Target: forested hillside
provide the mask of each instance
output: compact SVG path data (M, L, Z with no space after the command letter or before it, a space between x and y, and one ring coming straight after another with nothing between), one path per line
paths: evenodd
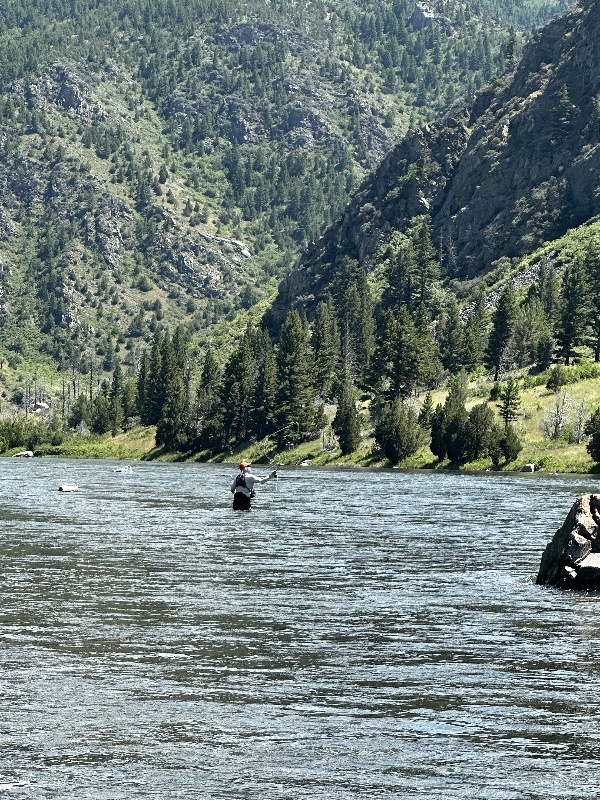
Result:
M341 212L353 187L410 125L435 117L457 98L477 90L515 63L528 30L564 7L565 2L436 2L432 15L415 14L415 5L407 0L389 2L243 3L232 0L180 0L176 2L22 2L4 3L0 11L0 349L6 395L15 386L48 385L55 365L75 398L83 382L97 388L118 357L131 377L159 327L181 323L193 335L253 304Z
M600 337L595 287L600 277L596 168L599 135L598 0L589 0L541 30L522 51L528 28L546 20L561 5L438 2L432 10L409 2L255 6L206 2L54 5L41 15L25 4L4 10L0 111L0 366L4 398L0 450L23 446L51 453L71 432L119 435L140 425L150 427L161 450L209 456L252 445L262 457L322 436L323 447L351 454L367 442L392 463L402 461L427 443L435 459L461 464L488 457L496 465L512 463L521 449L516 421L522 388L545 384L553 389L598 372ZM581 406L577 424L547 424L550 438L568 435L600 439L600 416ZM285 276L274 303L269 299L280 276ZM474 385L481 402L468 397Z
M448 279L469 280L493 269L499 258L519 258L588 220L600 211L597 174L600 166L600 74L598 55L600 43L600 18L598 3L587 0L537 33L526 49L516 71L498 80L470 101L459 103L436 122L411 130L359 187L341 217L303 257L299 266L283 283L272 315L276 323L294 302L314 310L315 300L325 297L343 258L355 259L368 272L376 267L378 251L411 225L413 219L425 213L430 219L441 276Z

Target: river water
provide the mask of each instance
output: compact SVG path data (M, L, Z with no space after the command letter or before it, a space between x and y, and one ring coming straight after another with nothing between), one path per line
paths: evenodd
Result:
M358 798L490 798L494 800L591 797L600 790L600 595L559 592L533 584L542 550L578 494L598 488L593 478L343 471L284 468L280 480L261 487L252 514L231 512L229 486L235 470L222 466L135 463L130 473L117 472L115 462L0 459L0 797L10 800L57 798L96 800L212 798L347 800ZM79 485L76 493L57 492L64 483Z

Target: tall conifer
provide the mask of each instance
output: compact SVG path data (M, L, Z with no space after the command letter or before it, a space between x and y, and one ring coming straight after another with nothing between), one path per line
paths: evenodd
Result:
M583 343L586 335L589 317L589 303L587 289L587 279L582 260L576 259L564 269L560 298L560 307L559 318L557 322L557 339L559 352L568 366L573 355L574 348Z
M277 410L277 437L280 444L291 443L307 439L316 433L318 422L314 403L315 393L312 381L312 366L306 331L299 314L296 310L292 310L288 314L281 328L277 353L278 381Z
M494 372L494 381L498 380L501 368L505 363L509 344L512 334L517 305L513 285L509 282L505 287L501 295L492 319L492 327L489 338L486 353L486 364Z
M361 432L360 417L356 407L355 392L347 373L340 383L337 410L332 425L334 431L338 439L342 454L347 455L355 451L359 446L361 439Z

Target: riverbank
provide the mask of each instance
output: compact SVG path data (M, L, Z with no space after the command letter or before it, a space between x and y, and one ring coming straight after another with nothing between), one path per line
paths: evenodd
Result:
M349 455L342 455L339 449L330 444L324 445L321 439L303 443L283 451L267 448L264 443L252 444L227 452L216 454L205 452L191 454L165 451L155 446L155 427L139 427L114 437L110 435L81 437L75 434L66 436L60 444L38 446L34 451L36 457L54 457L177 462L236 463L243 459L255 464L277 464L287 466L304 465L352 468L391 468L389 461L374 450L374 441L369 437L365 438L357 451ZM574 474L586 474L600 471L600 467L587 454L584 443L574 444L563 441L542 441L526 440L522 451L515 462L497 469L493 467L489 457L459 465L436 461L426 444L413 456L397 465L398 469L435 469L451 471L468 470L506 472L523 471L526 464L536 463L540 472ZM4 454L10 457L20 449L16 448Z
M349 455L342 455L330 430L320 438L285 450L279 450L268 440L256 443L247 443L238 448L215 455L207 451L193 454L169 452L155 446L155 427L138 427L116 436L79 435L73 432L61 434L60 441L31 448L20 446L7 451L4 455L12 455L22 449L33 449L36 455L75 458L109 458L127 460L195 461L213 463L236 463L242 459L255 463L291 465L310 464L316 466L333 466L361 468L388 468L392 466L382 454L377 452L369 423L368 406L360 408L363 419L363 438L358 449ZM489 457L460 465L461 470L485 470L505 472L522 471L527 464L535 464L541 472L573 474L596 473L600 468L586 452L586 439L581 435L582 423L600 404L600 377L589 377L569 384L554 392L537 380L530 386L522 375L519 413L513 424L524 447L515 461L498 469L493 466ZM396 466L400 468L457 470L457 465L435 460L425 439L416 454ZM470 382L467 409L483 401L497 413L499 404L490 398L491 381L483 376ZM560 412L563 418L553 438L548 436L548 426ZM447 389L442 388L432 393L433 404L444 403ZM424 395L414 400L417 407L423 403ZM331 419L335 413L335 407L326 409Z

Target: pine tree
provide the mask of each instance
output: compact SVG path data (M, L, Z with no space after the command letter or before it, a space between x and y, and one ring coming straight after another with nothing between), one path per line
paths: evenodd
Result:
M502 293L492 319L492 327L489 338L486 353L486 364L494 373L494 381L497 381L507 353L509 343L511 339L516 311L516 300L514 290L511 283L508 283Z
M454 297L449 300L446 313L443 320L439 344L441 357L443 366L452 373L456 373L463 366L464 344L464 329L460 318L458 305Z
M222 435L223 422L220 401L222 374L219 364L212 349L208 349L203 361L199 384L197 388L195 402L195 411L193 415L193 425L196 435L193 445L194 449L208 448L214 451L218 451Z
M308 439L315 435L318 429L317 413L314 406L315 393L312 381L312 366L306 331L299 313L293 309L288 314L281 328L277 353L278 383L277 408L278 442L280 446Z
M340 384L338 395L338 404L336 414L333 420L332 427L338 439L340 448L343 455L347 455L353 452L359 447L361 439L361 430L360 417L356 407L355 391L346 373Z
M519 368L536 363L543 352L542 342L546 340L548 329L547 321L541 303L536 296L530 298L521 306L517 310L515 316L511 346L511 351L515 364Z
M249 332L247 331L232 354L224 370L220 398L222 425L222 447L226 447L231 443L236 444L247 439L249 432L249 423L251 416L256 372Z
M426 430L430 428L433 415L433 402L431 392L427 391L421 408L418 417L418 421L421 427Z
M166 385L162 360L163 356L162 337L158 332L152 346L150 354L145 364L144 383L139 385L142 392L140 399L140 416L143 425L156 425L159 421L165 398Z
M401 306L396 321L395 335L393 342L391 384L392 396L406 398L412 393L416 386L419 373L419 351L416 328L407 307Z
M272 343L267 331L261 330L254 336L253 345L256 374L251 416L249 423L252 434L260 441L274 432L276 427L277 365Z
M397 323L393 311L389 309L385 312L380 333L377 339L374 353L371 359L369 373L369 385L377 395L383 399L390 399L396 337Z
M343 368L349 372L355 381L360 382L368 375L369 363L375 347L375 335L374 306L366 274L356 261L347 257L342 260L337 276L335 301L338 317Z
M488 453L489 449L491 433L493 428L494 420L494 413L485 402L472 407L468 413L468 418L466 426L465 435L467 442L465 450L466 460L474 460L483 457Z
M432 332L430 315L424 303L418 306L414 316L416 332L417 352L417 385L422 387L433 388L441 384L443 373L443 365L440 359L439 349Z
M385 270L386 284L383 294L382 303L384 309L391 309L395 315L402 305L410 305L412 301L413 291L417 269L417 256L413 242L406 233L395 232L391 237L386 247L382 253L382 257Z
M109 396L111 427L112 436L116 436L119 431L122 427L124 422L123 397L124 384L122 371L119 359L117 358L115 363Z
M509 379L500 392L499 398L501 402L498 404L499 414L504 423L505 430L518 416L518 413L521 403L519 387L517 380Z
M387 404L383 408L381 418L374 431L375 440L378 446L392 464L396 464L414 454L421 444L422 432L417 419L417 413L399 398L392 402Z
M381 254L385 268L386 284L382 299L384 309L390 308L397 314L402 305L406 305L412 313L421 304L428 304L432 288L439 275L439 265L432 239L431 220L426 214L413 218L410 227L403 233L397 232L393 233L387 245Z
M564 360L565 364L569 365L575 348L584 342L586 335L589 317L589 309L586 274L581 260L577 259L564 269L560 297L560 309L556 335L559 353Z
M587 282L589 289L590 315L590 342L594 355L594 362L600 362L600 241L594 240L588 244L584 259Z
M464 327L464 331L463 354L461 360L468 372L472 372L484 363L484 359L487 340L487 315L485 303L485 292L481 290L477 292L473 306Z
M156 444L163 445L166 449L179 450L186 449L189 436L189 397L181 366L182 354L179 349L181 342L179 337L171 337L167 331L160 340L159 350L160 354L158 376L156 383L160 390L155 390L155 399L156 407L160 406L160 413L157 421Z
M104 380L100 390L94 397L91 404L91 421L90 426L93 433L102 434L108 433L111 429L111 413L109 397L109 386Z
M432 436L430 447L434 455L441 459L447 456L453 463L459 463L467 458L469 451L468 414L465 407L468 389L468 379L466 371L462 370L450 378L448 394L443 407L437 405L432 418Z
M337 378L340 355L340 340L338 327L333 308L332 301L329 297L327 302L320 302L316 309L312 332L311 343L315 356L315 386L318 392L326 399L331 397L334 385Z
M439 266L432 238L432 231L431 218L427 215L422 215L413 219L409 231L414 244L417 274L416 287L413 309L419 304L424 304L428 301L432 286L439 277Z
M554 328L559 307L560 301L560 282L553 266L544 260L540 265L537 283L536 285L537 293L550 328Z
M187 450L189 442L189 430L188 426L189 416L188 397L182 376L178 370L173 370L169 377L165 393L165 399L156 431L156 444L164 446L166 450L177 451Z

